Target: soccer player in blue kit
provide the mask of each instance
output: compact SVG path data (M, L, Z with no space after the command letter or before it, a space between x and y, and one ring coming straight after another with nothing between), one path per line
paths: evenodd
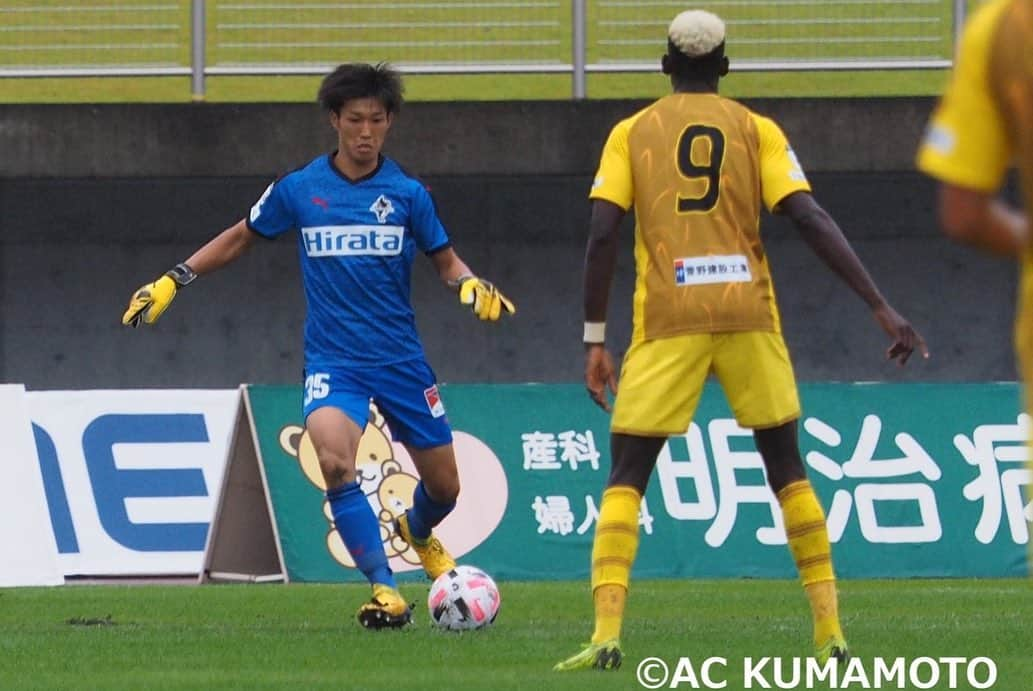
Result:
M220 233L181 264L135 292L123 317L124 325L153 324L172 301L178 289L238 258L258 237L271 238L297 228L306 301L304 412L306 426L317 454L335 524L351 556L372 585L373 597L358 610L358 622L370 629L402 627L411 621L411 610L399 592L382 543L379 523L356 478L356 451L369 415L369 399L375 400L395 438L407 448L421 478L408 511L393 526L397 534L414 548L431 580L455 567L455 561L431 531L453 510L460 489L450 427L416 329L410 298L410 272L417 249L428 255L438 274L481 319L493 321L516 308L492 283L475 276L454 250L426 187L381 153L385 137L402 102L401 75L387 65L345 64L324 78L318 98L338 136L338 149L271 183L245 219Z

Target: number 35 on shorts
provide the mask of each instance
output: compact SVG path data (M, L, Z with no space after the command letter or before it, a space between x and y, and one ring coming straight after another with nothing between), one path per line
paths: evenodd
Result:
M304 384L305 397L304 395L304 405L308 406L313 400L326 398L330 394L329 385L330 374L326 373L315 373L307 375Z

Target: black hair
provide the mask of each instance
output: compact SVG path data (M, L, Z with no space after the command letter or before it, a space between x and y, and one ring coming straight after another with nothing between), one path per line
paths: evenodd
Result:
M404 89L400 73L388 64L382 62L375 65L363 63L342 64L323 79L318 94L318 102L327 111L338 113L345 103L353 99L372 98L378 100L389 114L395 114L402 106Z
M725 42L723 41L709 52L701 56L691 57L682 52L672 41L668 39L667 53L663 62L663 72L684 80L715 81L728 73L728 62L725 56Z

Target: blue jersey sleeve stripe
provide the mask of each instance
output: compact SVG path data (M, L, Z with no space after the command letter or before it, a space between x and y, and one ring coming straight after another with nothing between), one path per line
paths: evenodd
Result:
M446 242L435 247L431 249L425 251L425 256L431 256L452 247L451 241L446 241Z
M268 240L273 240L274 238L266 234L259 229L251 222L250 218L245 218L245 223L247 228L252 232L262 238Z

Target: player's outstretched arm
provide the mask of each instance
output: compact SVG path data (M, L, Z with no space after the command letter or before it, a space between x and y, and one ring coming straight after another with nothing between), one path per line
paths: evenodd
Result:
M612 357L605 347L605 325L608 306L609 293L615 271L619 246L618 241L619 228L626 211L618 205L603 199L595 199L592 204L589 238L587 243L584 264L583 292L585 321L583 341L586 349L585 382L590 398L605 411L609 412L611 408L607 396L607 390L616 395L617 377Z
M508 298L491 282L475 275L450 246L429 255L439 276L445 283L456 290L461 304L469 306L481 320L497 321L503 313L512 314L516 312L516 305Z
M199 275L213 271L227 264L240 256L253 240L253 234L243 220L224 231L203 246L184 262L178 264L156 280L143 286L135 291L122 318L122 324L136 328L140 323L153 324L170 305L179 288L186 286Z
M789 195L778 204L778 211L791 218L804 240L824 263L828 266L861 297L870 308L876 320L893 341L886 353L887 359L896 359L900 365L905 364L916 348L927 359L929 354L923 338L883 297L834 219L819 205L810 193L801 191Z

